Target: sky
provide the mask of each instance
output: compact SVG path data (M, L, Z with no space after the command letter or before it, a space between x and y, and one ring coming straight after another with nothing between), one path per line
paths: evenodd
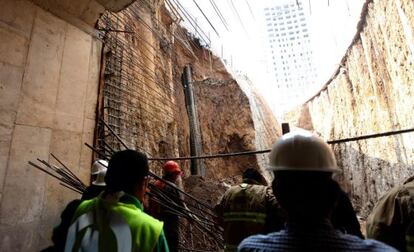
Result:
M283 114L278 105L278 96L281 95L275 87L276 86L268 70L266 54L267 41L266 28L264 21L264 7L270 3L296 3L296 0L170 0L168 1L178 9L186 10L184 15L179 11L184 19L181 23L198 36L204 37L213 53L223 59L229 71L245 75L252 81L268 103L277 118L282 121ZM332 75L337 68L340 61L344 55L356 32L356 28L360 15L365 0L298 0L304 7L309 26L314 58L318 76L315 86L309 88L309 98L317 93ZM219 13L215 10L215 6L219 9Z

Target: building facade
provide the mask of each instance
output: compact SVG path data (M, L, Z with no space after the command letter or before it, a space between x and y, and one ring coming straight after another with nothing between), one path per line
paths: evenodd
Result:
M278 113L283 113L302 103L313 94L308 88L314 86L317 77L312 53L310 33L303 5L294 1L269 1L264 9L266 29L267 50L267 61L269 74L271 75L271 88L277 95L277 99L274 110Z

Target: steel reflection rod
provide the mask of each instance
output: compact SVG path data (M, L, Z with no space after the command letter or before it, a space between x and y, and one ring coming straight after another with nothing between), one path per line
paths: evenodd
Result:
M153 189L162 195L163 195L170 200L179 200L183 202L188 206L190 206L203 213L204 214L210 215L213 218L217 218L217 216L213 214L208 211L203 210L199 208L196 208L195 205L191 203L187 200L183 200L177 197L176 196L162 190L151 184L150 183L151 189ZM185 211L188 211L200 218L206 220L204 221L213 223L215 222L206 217L201 215L201 214L190 209L187 209L181 206L177 206L181 209ZM195 203L198 204L198 202Z
M182 206L175 201L173 200L169 197L161 190L154 185L150 184L150 189L158 196L160 200L164 200L165 202L170 204L172 208L181 213L185 214L184 216L195 221L197 221L201 224L207 225L210 226L214 226L214 221L207 218L198 213L195 212L189 209ZM197 219L191 216L192 215L193 215L198 218L202 218L197 220ZM200 219L204 219L204 221L202 220Z
M83 183L69 168L62 162L52 153L49 154L64 167L69 173L73 175L76 179L77 180L81 183L83 184Z
M169 184L170 186L174 186L178 191L189 197L201 205L202 205L210 210L214 211L213 210L211 207L204 203L200 201L190 194L187 193L182 190L174 185L170 185L172 184L171 182L166 180L162 178L150 171L149 174L151 176L159 180L160 180L165 183Z
M171 183L171 182L166 180L150 171L149 170L149 175L171 186L173 186L180 192L189 197L201 205L202 205L212 211L214 210L211 207L195 198L195 197L185 192ZM108 129L115 137L121 144L123 143L122 139L116 134L108 124L106 124L102 118L99 118L99 119ZM84 144L88 146L88 147L95 151L98 151L87 143ZM123 144L127 149L128 149L125 144Z
M55 175L45 169L30 161L29 160L28 164L42 171L47 174L64 183L73 188L77 188L75 187L66 181L62 178Z
M82 194L84 193L76 189L72 188L61 182L59 184L77 193Z
M108 159L110 159L110 156L105 154L93 147L87 143L84 143L85 145L86 146L91 149L91 150L104 157Z
M128 147L123 141L113 130L102 118L99 118L99 122L100 120L106 127L121 144L127 149L129 149Z

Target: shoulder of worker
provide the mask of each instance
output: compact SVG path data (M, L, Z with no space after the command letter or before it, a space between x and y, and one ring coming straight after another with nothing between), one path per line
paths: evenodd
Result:
M343 243L346 243L353 248L353 251L387 251L391 252L398 251L398 250L380 241L379 241L372 239L362 239L354 235L346 234L342 234L341 238Z
M394 214L394 209L396 205L400 206L403 204L408 206L407 202L410 202L413 197L414 200L414 181L410 181L398 186L393 188L382 196L374 207L373 210L368 218L368 222L369 221L376 216L380 215L389 214Z
M112 210L119 212L124 216L132 228L137 225L142 226L142 225L151 227L155 229L159 230L159 234L161 231L164 223L144 212L143 211L143 205L138 199L133 196L127 194L123 196L118 204L111 206Z
M378 237L386 233L393 232L392 230L398 229L399 225L404 222L409 221L414 214L414 208L412 202L414 198L414 181L409 181L392 189L379 199L379 200L368 217L366 222L367 236L373 238Z
M278 250L277 241L279 238L280 233L279 232L275 232L266 235L260 234L250 236L246 238L239 244L237 252L238 251L248 252L253 251L280 251L282 250Z
M230 197L235 194L239 194L240 192L245 191L249 193L249 194L253 194L264 197L266 196L268 189L266 186L262 185L255 184L241 183L241 184L233 186L226 191L222 198L224 199Z

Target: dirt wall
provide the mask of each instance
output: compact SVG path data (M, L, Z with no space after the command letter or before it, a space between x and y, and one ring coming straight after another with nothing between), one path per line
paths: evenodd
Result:
M128 8L135 6L137 12L110 13L116 17L107 21L113 26L118 23L119 31L94 29L95 20L104 9L95 0L85 1L0 0L0 137L0 251L38 251L49 245L52 229L59 221L60 213L68 202L80 196L63 187L53 178L29 166L27 162L39 158L53 163L49 153L55 154L81 178L85 184L89 184L90 166L95 155L83 143L93 144L98 148L102 148L97 138L101 128L97 126L98 117L105 119L126 142L130 148L142 150L152 157L173 157L189 155L189 126L181 78L181 74L185 65L192 64L194 81L204 85L196 87L199 113L208 111L200 121L204 130L215 117L214 132L204 131L203 136L206 141L202 148L209 147L204 154L256 149L254 126L248 100L221 62L176 24L161 1L137 1ZM259 167L255 156L208 166L208 176L215 179L235 174L248 165ZM115 49L107 39L116 39L125 50ZM161 162L152 162L151 167L156 173L161 173ZM184 160L181 165L188 177L190 164ZM130 1L115 1L123 5ZM108 139L111 145L115 140Z

